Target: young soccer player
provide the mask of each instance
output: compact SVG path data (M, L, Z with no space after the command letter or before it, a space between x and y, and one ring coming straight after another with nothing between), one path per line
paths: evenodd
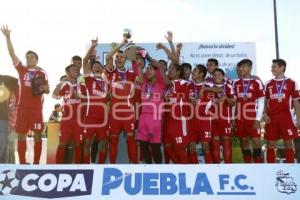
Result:
M142 85L141 89L142 91L141 100L142 98L141 107L141 113L139 121L138 133L137 138L140 143L141 148L144 159L146 163L153 163L152 158L155 163L162 163L161 143L162 121L162 109L165 85L161 72L158 68L153 65L149 64L146 69L145 76L142 72L143 69L140 67L138 80Z
M202 147L204 155L205 163L213 163L212 153L209 147L209 143L211 140L211 117L209 113L213 101L215 97L215 93L208 91L209 90L204 91L204 88L209 88L213 86L213 85L204 81L204 79L206 76L207 70L205 66L199 64L193 69L192 76L193 82L190 88L190 97L192 102L194 106L194 114L191 120L191 131L189 139L190 140L189 149L189 157L191 163L198 163L198 159L196 151L196 143L201 142ZM203 91L201 95L201 91Z
M236 119L233 126L236 127L236 135L240 138L242 150L243 157L245 163L252 163L252 156L255 163L259 163L263 162L261 152L261 146L260 141L261 137L260 130L260 121L261 123L264 107L264 103L265 97L263 85L261 81L257 79L253 79L251 74L252 66L252 61L248 59L245 59L240 62L239 72L242 78L235 80L233 84L234 94L236 102ZM252 141L252 152L250 146L250 141Z
M94 61L91 63L88 62L92 55L93 50L94 50L98 43L98 39L92 40L92 44L83 60L84 79L80 81L80 91L81 97L85 104L86 113L84 117L84 124L85 128L83 134L84 145L83 152L83 162L87 164L91 162L91 142L95 133L96 138L99 142L99 148L100 148L98 160L98 164L104 164L106 158L108 146L108 118L106 106L107 101L108 83L107 79L104 72L105 69L99 61Z
M37 66L38 60L38 55L32 51L28 51L25 56L26 58L26 65L23 65L22 63L16 55L11 41L10 35L11 31L7 26L4 26L0 29L6 38L7 46L10 55L14 65L18 73L19 77L19 85L17 93L18 94L17 105L16 131L18 134L18 151L20 164L25 164L26 162L25 158L26 148L26 140L27 134L30 130L34 132L34 138L35 142L34 147L34 164L39 164L42 146L41 137L41 133L44 127L43 116L42 112L43 110L43 94L47 94L50 92L48 82L47 74L44 70ZM40 79L40 84L35 84L37 79Z
M135 130L135 111L133 102L133 98L135 90L135 84L136 74L133 70L125 68L125 63L126 59L123 53L120 49L127 43L127 40L124 38L122 43L112 50L107 57L107 68L114 71L109 73L108 78L110 83L111 97L110 102L109 125L109 147L110 163L116 163L117 155L118 151L119 135L123 131L127 134L128 158L131 163L138 163L138 153L134 130ZM113 70L113 56L115 53L115 64L116 68L117 69Z
M224 82L225 72L221 69L218 68L213 71L214 87L218 87L223 89L223 92L217 93L214 101L213 110L213 115L214 113L212 124L212 133L213 141L212 139L213 151L214 163L220 163L220 146L224 147L223 148L223 157L225 163L232 163L232 149L231 138L232 134L231 130L232 106L236 103L233 99L233 87L229 84Z
M166 84L172 88L169 90L170 94L169 102L171 111L167 113L166 130L167 131L164 140L165 146L167 149L169 157L171 158L173 162L187 164L189 161L186 150L189 141L188 135L190 128L190 122L188 118L190 115L189 97L189 93L190 83L184 80L184 68L177 64L172 64L169 69L169 73L168 77L162 72Z
M267 163L275 163L275 150L274 150L276 141L280 139L284 139L286 163L295 163L294 159L295 157L293 141L298 136L297 129L293 122L291 111L293 106L296 113L298 125L300 124L300 115L299 104L300 94L299 89L295 81L285 76L286 66L287 66L285 60L281 59L274 59L272 62L272 73L274 78L266 83L266 101L267 103L265 116L266 122L266 131L265 138L267 141Z
M67 66L65 70L67 75L66 79L58 84L53 92L53 97L57 99L63 97L63 116L60 125L59 146L58 144L56 155L56 163L62 165L66 150L66 146L70 141L74 141L74 150L75 148L74 156L74 160L76 164L80 164L82 156L82 147L81 145L82 141L82 137L83 127L80 126L80 122L82 122L81 114L79 104L80 106L81 101L78 95L79 87L79 83L78 85L77 79L79 75L79 70L78 66L72 64Z

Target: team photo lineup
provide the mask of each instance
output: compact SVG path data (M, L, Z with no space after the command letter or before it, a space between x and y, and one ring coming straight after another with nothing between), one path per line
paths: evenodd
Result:
M285 163L296 163L296 153L299 154L300 104L300 91L295 81L284 75L288 65L284 59L270 60L270 80L264 83L252 72L253 60L243 59L236 64L237 79L231 79L219 65L217 58L209 58L205 64L194 65L181 61L180 56L184 43L173 43L173 33L169 31L164 37L167 43L156 43L156 50L166 54L168 60L157 60L145 49L136 45L130 41L132 34L130 29L124 29L120 44L112 45L111 51L104 57L105 63L101 63L95 52L98 45L98 38L92 39L85 57L76 55L71 58L71 63L66 63L65 73L49 78L58 80L55 88L49 88L47 69L38 66L38 53L30 50L25 53L25 63L21 56L15 54L11 28L5 25L0 27L6 42L9 55L18 74L17 86L9 91L15 95L15 121L12 126L17 135L17 151L20 164L26 164L26 140L29 132L33 132L34 144L33 164L39 164L42 150L42 134L46 128L43 116L43 107L44 95L50 95L63 103L54 107L62 111L59 121L59 141L57 145L55 160L56 164L63 164L70 144L73 148L72 162L76 164L92 164L92 146L96 139L97 164L116 164L121 152L127 151L129 164L143 163L150 164L200 164L198 146L200 144L205 164L233 163L233 140L237 137L243 163L276 163L276 142L283 140ZM119 148L120 138L123 133L126 137L126 149ZM1 163L4 158L5 152L1 152ZM130 67L125 66L125 62L130 62ZM53 114L52 118L59 118Z

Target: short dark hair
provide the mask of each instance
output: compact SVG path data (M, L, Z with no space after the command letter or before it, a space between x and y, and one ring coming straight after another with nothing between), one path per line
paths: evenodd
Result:
M82 58L80 56L76 55L72 57L72 61L73 61L77 60L82 61Z
M284 73L286 69L286 65L287 65L285 60L281 59L274 59L273 58L272 63L276 64L280 66L283 66L284 68Z
M183 63L180 65L184 68L188 68L190 71L192 68L192 66L188 63Z
M204 80L207 74L207 69L204 65L200 64L197 65L194 67L196 68L200 71L199 72L203 74L202 77Z
M176 63L173 64L173 65L178 73L179 70L180 74L179 72L179 78L182 79L184 78L184 68L180 65Z
M68 65L65 69L67 71L72 67L77 67L77 65L72 64Z
M32 54L36 57L37 61L39 59L38 54L35 52L31 50L27 51L25 55L28 56L26 55Z
M163 61L162 59L157 62L164 64L166 67L168 64L164 59Z
M217 67L219 64L218 60L214 58L210 58L209 60L208 58L207 64L209 62L213 62Z
M249 65L251 68L253 64L251 60L249 59L244 59L239 62L240 64L240 66L244 64Z
M58 103L56 104L55 104L54 108L56 109L57 108L61 106L62 105Z
M91 66L95 65L94 64L98 64L102 66L103 66L101 62L99 61L94 61L94 63L93 61Z
M117 53L122 53L123 55L124 51L122 50L118 50Z
M238 68L242 65L241 61L239 61L236 65L237 69Z
M225 75L225 73L223 69L219 68L218 68L214 70L213 73L214 74L216 72L220 72L224 77Z

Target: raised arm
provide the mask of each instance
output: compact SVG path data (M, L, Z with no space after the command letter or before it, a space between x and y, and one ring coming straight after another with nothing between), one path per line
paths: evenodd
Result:
M128 40L125 38L123 38L123 41L118 45L114 48L113 48L111 52L109 52L106 56L106 67L111 70L113 67L113 58L114 54L118 51L128 43Z
M91 40L91 45L85 56L83 60L83 68L84 74L86 74L90 73L90 67L88 62L90 58L91 57L94 50L98 44L98 37L95 39Z
M168 30L167 35L165 35L165 37L169 44L171 49L171 53L174 54L175 54L175 47L173 41L173 34L170 30L169 32Z
M19 63L19 60L15 53L11 40L10 35L11 31L8 27L7 24L6 26L2 26L1 29L2 32L6 39L7 45L8 50L12 60L13 64L16 65Z

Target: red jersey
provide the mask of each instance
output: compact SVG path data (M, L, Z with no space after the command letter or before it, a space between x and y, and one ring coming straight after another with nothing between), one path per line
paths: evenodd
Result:
M196 115L204 116L208 115L209 110L211 109L212 103L212 102L215 98L215 93L207 91L206 90L201 98L200 97L200 91L205 87L213 87L213 84L207 82L197 83L193 82L190 87L190 97L194 98L197 100L197 104L195 106L194 104L195 114L193 115L198 116Z
M108 88L108 81L100 77L95 77L92 73L84 77L84 83L80 83L80 93L82 94L84 102L86 103L86 116L89 116L100 117L104 115L106 110L106 104L107 100L106 99Z
M46 82L47 85L48 83L48 79L47 74L44 70L40 69L34 69L26 67L20 62L15 66L19 76L19 85L17 91L17 104L15 104L19 107L37 109L42 109L44 100L43 95L35 96L33 95L31 82L33 78L42 77L43 77Z
M134 83L135 81L135 73L132 71L127 70L123 71L119 70L116 69L109 78L110 78L111 86L111 95L112 93L111 102L110 101L112 107L115 103L126 103L128 109L128 106L132 105L132 103L135 87ZM126 104L122 104L121 108L122 107L126 109L124 106Z
M226 101L223 103L219 104L214 107L214 111L213 113L215 114L216 120L225 121L229 121L232 115L232 107L229 105L227 101ZM214 87L224 88L223 89L224 92L220 93L216 93L215 99L225 96L229 98L234 98L233 88L231 84L224 83L226 84L215 84Z
M178 79L180 80L176 80L172 81L172 88L168 91L170 92L170 96L169 100L171 105L171 117L173 118L177 118L183 116L188 117L190 113L190 109L188 104L190 103L189 96L190 84L191 83L187 81L182 79Z
M73 84L68 81L67 81L62 84L62 85L59 92L59 97L63 97L63 119L65 118L66 120L71 118L77 120L77 111L78 107L81 102L81 100L76 97L76 94L79 89L79 84Z
M268 110L268 114L271 115L276 115L276 114L289 112L292 108L292 100L295 100L300 99L300 92L296 82L289 78L284 78L286 79L273 79L267 82L266 85L266 95Z
M237 102L236 109L236 113L238 114L238 118L241 119L251 120L255 120L256 116L256 100L260 98L265 96L264 89L262 82L258 79L236 79L233 83L234 97Z

